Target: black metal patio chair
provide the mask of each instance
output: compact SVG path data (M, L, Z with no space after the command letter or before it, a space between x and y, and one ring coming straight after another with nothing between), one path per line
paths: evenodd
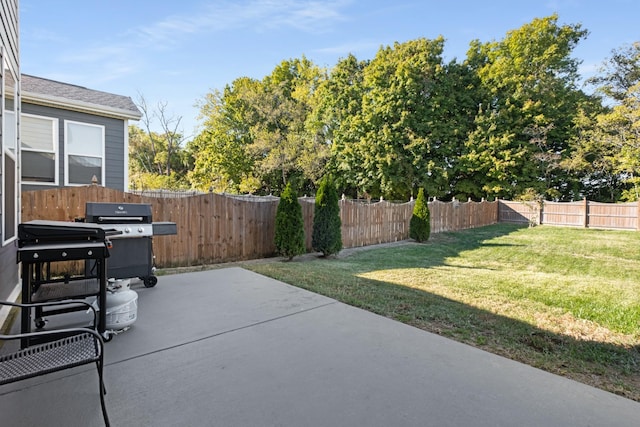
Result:
M91 328L71 328L6 335L0 333L0 341L21 340L26 338L40 341L38 343L8 354L0 354L0 385L11 383L95 362L98 371L101 407L104 420L106 426L110 426L104 398L106 391L103 380L104 342L102 337L96 329L97 321L96 309L90 304L83 301L72 300L41 303L25 304L0 301L0 305L4 305L27 309L35 307L67 305L67 304L86 305L93 312L94 320Z

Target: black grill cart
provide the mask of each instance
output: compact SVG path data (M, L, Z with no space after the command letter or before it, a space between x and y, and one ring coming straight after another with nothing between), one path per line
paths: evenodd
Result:
M106 300L106 260L109 256L109 241L107 237L110 233L95 224L82 224L70 222L36 220L18 224L18 251L17 262L21 263L22 303L26 304L61 301L71 299L79 299L96 296L100 305ZM86 310L84 306L49 306L32 309L23 308L21 312L21 333L30 333L32 316L37 329L45 326L44 316L61 314L73 311ZM65 274L61 278L51 274L51 263L79 260L85 262L85 266L91 263L94 268L89 269L85 268L84 274ZM105 330L105 311L99 310L97 330L104 335ZM29 338L23 338L21 344L24 349L32 343Z

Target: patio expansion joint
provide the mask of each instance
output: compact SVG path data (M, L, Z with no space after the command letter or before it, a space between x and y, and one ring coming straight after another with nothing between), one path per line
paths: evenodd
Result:
M113 366L133 360L166 351L215 338L224 335L261 325L269 323L297 315L340 303L338 301L334 300L327 303L304 309L256 322L235 328L230 329L196 339L170 346L160 349L140 354L113 362L109 363L105 363L105 366Z

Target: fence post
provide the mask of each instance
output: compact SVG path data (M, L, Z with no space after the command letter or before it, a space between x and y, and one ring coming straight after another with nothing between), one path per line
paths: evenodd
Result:
M588 210L588 201L586 197L583 199L584 207L584 228L588 228L588 219L589 215Z
M640 200L638 200L637 203L636 220L637 227L637 231L640 231Z
M540 202L539 200L538 207L539 210L538 215L538 225L543 225L544 211L545 200L541 200Z

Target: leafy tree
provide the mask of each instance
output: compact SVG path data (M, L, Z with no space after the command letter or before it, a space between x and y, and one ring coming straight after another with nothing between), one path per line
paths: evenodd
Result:
M202 132L191 141L189 148L194 154L194 167L189 176L192 186L204 190L211 189L217 192L240 193L254 193L261 189L261 181L254 171L256 160L249 154L249 148L253 141L251 131L254 118L253 107L248 101L253 93L261 91L261 82L243 76L233 81L231 85L227 85L222 92L216 91L206 95L200 106L200 115L204 120Z
M135 189L149 189L166 188L173 189L188 188L189 184L186 177L191 165L191 157L188 151L179 146L174 148L170 157L167 151L168 142L169 138L165 135L154 132L150 135L136 126L132 124L129 128L129 174L130 186Z
M562 157L568 155L568 143L573 127L573 120L585 95L576 89L578 61L570 56L573 49L587 33L580 25L557 25L557 15L531 21L532 22L508 33L504 40L482 44L474 41L468 54L469 63L476 66L478 75L486 90L487 98L483 100L475 120L475 129L470 133L462 160L468 180L480 183L471 196L510 197L533 190L550 198L564 198L567 189L562 186L565 178L559 164Z
M589 79L588 83L596 87L599 93L614 100L614 102L619 103L627 99L630 91L640 80L640 40L631 44L612 51L612 55L603 64L598 75Z
M304 225L301 206L292 188L290 182L285 188L281 195L276 214L275 243L276 249L279 254L286 257L290 260L295 256L305 253L305 248Z
M426 199L423 188L419 188L417 197L410 222L409 237L420 243L428 240L430 236L430 213L427 200Z
M331 71L329 77L321 83L315 95L315 107L310 119L317 136L326 142L330 147L331 152L327 167L328 171L336 176L336 183L348 193L357 198L359 186L356 177L363 175L361 159L354 149L359 139L358 129L362 119L361 115L362 101L364 90L364 70L369 61L359 61L353 54L348 57L341 59Z
M579 61L571 56L575 45L588 34L580 25L559 25L555 14L510 31L502 40L483 43L474 39L463 63L442 61L444 39L418 39L381 48L372 61L360 61L352 55L340 60L329 74L305 58L283 61L261 80L240 78L220 92L208 94L201 108L204 130L187 146L187 163L192 152L194 165L188 176L193 187L229 192L280 193L288 182L305 192L313 192L321 175L332 174L342 192L356 196L408 199L419 188L441 199L492 198L535 194L548 199L566 200L591 194L600 199L619 199L625 191L633 189L638 175L633 146L622 142L631 140L634 123L634 84L640 71L638 60L639 44L614 52L608 73L590 81L602 85L599 92L615 101L615 115L604 116L600 100L577 89ZM146 143L154 152L158 137ZM165 171L175 169L173 162Z
M340 210L338 197L333 180L327 176L321 182L315 199L314 216L312 236L312 246L315 251L322 252L323 256L327 256L338 253L342 249L341 228Z
M612 113L603 117L599 123L608 136L610 144L617 148L616 169L624 178L625 183L631 186L623 192L622 199L629 201L635 201L640 200L640 80L634 86L630 87L621 105L614 107Z
M446 96L438 86L444 72L441 56L445 39L441 37L435 40L419 39L380 49L372 61L364 70L364 91L361 111L351 122L351 131L356 142L346 149L355 151L351 157L357 162L351 171L354 175L352 180L361 192L390 199L403 199L412 194L414 186L424 180L431 172L433 181L440 181L442 170L446 168L442 161L447 155L448 146L445 142L447 129L442 127L437 112L444 102L447 109Z
M314 95L316 88L325 77L322 69L304 58L284 61L275 68L271 74L260 81L244 78L238 79L222 93L208 94L201 108L201 115L205 120L204 130L196 139L197 152L196 167L191 177L195 185L204 187L208 183L229 191L241 191L248 188L251 192L279 193L289 180L293 180L296 186L309 185L321 176L328 154L328 146L324 140L318 138L307 119L313 109Z
M151 168L155 169L158 174L170 175L175 162L175 157L180 155L184 138L182 133L179 131L182 118L181 116L170 116L167 111L167 102L159 102L154 110L149 107L144 96L139 95L137 105L142 111L142 115L141 122L144 127L145 137L148 142L148 147L149 155L142 164L150 168L146 172L154 172ZM163 133L158 133L151 130L152 124L157 122ZM135 135L139 135L138 131Z
M442 102L443 108L437 108L435 118L441 128L442 141L441 145L447 147L442 154L440 152L438 174L430 173L418 184L428 193L442 199L449 199L453 197L464 200L474 195L472 191L466 191L469 185L468 172L461 161L464 153L468 135L474 129L474 121L478 112L478 106L485 98L484 94L486 90L473 67L466 61L460 64L452 60L447 66L439 88L448 101ZM471 182L472 188L477 183Z
M608 112L598 115L594 128L591 132L583 135L582 146L593 146L599 150L591 153L594 163L604 164L611 179L618 181L615 187L622 191L619 198L629 201L640 200L640 81L630 88L621 103L615 106Z
M573 191L573 200L585 197L590 200L602 202L614 202L620 199L621 193L621 179L615 171L614 162L615 153L612 147L604 144L597 130L598 115L607 110L601 106L597 107L594 103L595 108L582 108L574 120L574 133L569 141L572 148L571 155L561 161L561 166L567 171L567 175L571 181L577 183Z
M594 200L614 202L622 199L632 201L640 199L640 41L622 49L613 50L611 58L607 60L601 70L602 74L589 80L591 84L601 84L595 91L610 99L612 106L602 107L583 112L576 122L576 133L572 139L573 149L572 156L564 162L563 166L578 175L583 185L582 195Z
M323 70L304 57L300 59L284 61L276 67L272 73L263 80L264 92L252 100L258 118L252 128L253 142L250 150L258 159L257 164L260 174L264 177L272 177L268 185L272 189L282 188L291 177L304 185L306 180L314 181L320 177L328 154L328 147L324 141L318 139L309 129L307 119L313 108L313 95L319 84L325 78ZM275 179L279 173L279 180Z
M189 186L186 176L192 165L189 151L183 148L183 135L178 130L182 118L178 116L169 116L167 112L167 103L159 102L154 110L149 107L144 97L140 94L137 104L143 113L141 121L145 130L134 125L129 126L129 171L131 187L139 189L172 188L172 189L185 188ZM151 131L151 127L157 122L162 132Z
M421 186L440 197L449 196L453 190L458 159L477 108L476 91L480 81L469 67L452 62L444 64L441 57L445 40L441 37L434 40L420 39L381 48L371 62L359 62L352 56L340 61L321 90L325 96L324 108L328 134L332 141L331 172L337 174L340 186L373 197L383 196L388 199L405 199L414 194L415 188Z

